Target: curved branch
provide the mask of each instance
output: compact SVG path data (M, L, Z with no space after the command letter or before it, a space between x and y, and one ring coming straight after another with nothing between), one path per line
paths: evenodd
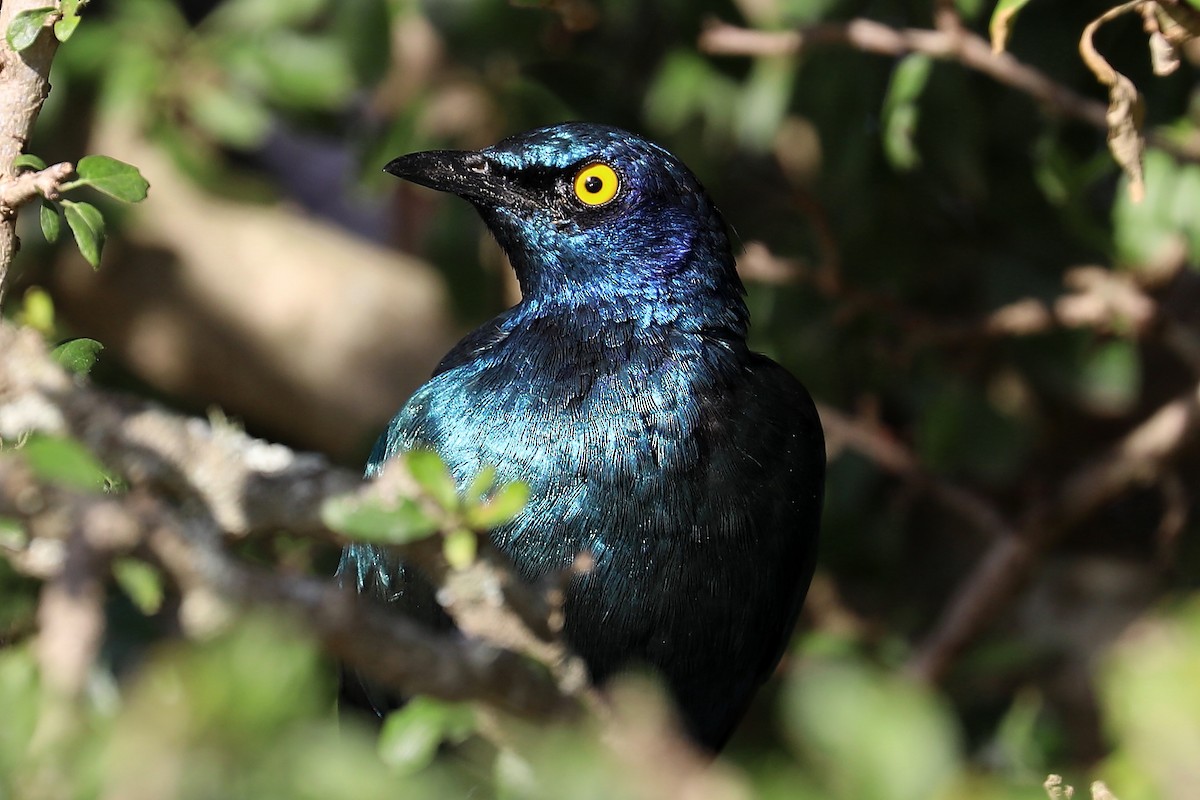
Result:
M907 669L922 680L936 681L944 676L954 657L995 615L1032 568L1036 555L1101 507L1132 487L1155 482L1169 469L1172 461L1191 443L1200 427L1200 383L1160 408L1121 439L1103 456L1086 464L1065 479L1053 496L1030 509L1018 527L1020 535L1006 536L994 542L972 572L961 581L953 597L947 602L943 615L910 660Z
M71 378L49 358L37 333L0 324L0 440L12 440L31 430L75 436L128 479L129 490L119 495L84 495L40 482L16 458L0 458L0 515L21 520L31 539L22 547L0 549L16 567L58 586L71 569L77 531L96 565L135 548L148 551L184 593L198 599L190 608L235 606L279 611L310 632L333 655L380 683L407 694L422 693L453 700L475 699L528 718L555 719L573 715L592 699L560 646L523 646L540 640L536 634L512 635L523 626L539 632L547 620L528 617L553 613L551 605L537 601L496 603L471 591L466 578L496 581L503 566L482 559L470 575L454 574L458 602L451 615L475 620L466 634L440 635L395 612L377 606L327 580L260 569L241 562L224 549L222 538L273 534L282 530L339 545L346 540L322 524L321 509L327 499L352 492L363 495L389 489L385 480L370 483L315 456L257 440L230 426L179 417L142 401L110 395ZM515 580L502 581L505 597L537 592ZM490 635L501 623L509 639ZM72 664L89 651L72 651ZM533 656L549 669L531 664L525 656Z
M14 160L23 150L49 90L48 76L58 42L49 27L44 28L31 45L18 53L9 48L6 34L14 18L22 12L48 6L46 0L5 0L0 6L0 183L15 178ZM16 234L15 213L0 214L0 304L3 300L7 273L19 245Z
M922 53L938 59L954 61L1029 95L1040 102L1049 113L1075 118L1101 129L1107 129L1105 104L1087 98L1056 82L1040 71L1018 60L1008 53L996 54L985 39L962 28L939 30L910 28L898 29L867 19L857 19L844 23L821 23L791 31L761 31L742 28L718 21L711 22L700 35L700 50L717 55L776 55L795 54L806 48L825 46L848 46L861 51L898 57L912 53Z

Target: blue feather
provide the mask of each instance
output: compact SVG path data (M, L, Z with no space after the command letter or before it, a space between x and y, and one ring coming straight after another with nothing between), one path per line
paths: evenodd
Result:
M532 500L517 518L492 535L527 581L567 567L580 551L593 555L595 568L572 583L567 596L565 636L599 683L625 668L645 664L660 673L689 732L704 746L720 748L785 648L814 568L826 457L820 423L808 393L787 371L746 347L748 315L722 218L690 171L664 149L619 128L573 123L530 131L478 152L439 151L406 155L387 166L397 176L462 196L472 202L508 255L522 288L522 302L460 341L391 422L372 452L368 475L397 454L422 446L438 451L462 488L484 465L493 465L500 479L528 482ZM370 545L348 548L340 572L361 590L430 616L430 593L401 566ZM594 207L577 195L574 179L580 170L597 163L610 166L619 182L614 199Z

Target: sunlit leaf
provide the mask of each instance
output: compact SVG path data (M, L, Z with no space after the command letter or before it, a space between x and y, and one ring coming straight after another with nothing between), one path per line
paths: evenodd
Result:
M427 450L415 450L405 454L404 459L407 467L416 482L443 508L449 510L454 509L459 504L456 484L448 468L437 453Z
M475 503L481 502L489 491L495 486L497 473L496 467L486 464L471 480L464 494L468 502Z
M89 155L79 160L76 169L79 179L68 186L87 185L124 202L138 202L146 198L149 185L135 166L104 155Z
M53 335L56 325L54 303L49 294L39 286L31 286L25 293L22 299L22 304L17 314L17 319L20 324L30 327L48 337Z
M1194 677L1200 673L1200 606L1195 596L1169 617L1145 620L1129 628L1105 667L1100 683L1106 727L1120 744L1114 760L1119 771L1113 771L1111 763L1104 773L1114 772L1112 785L1120 797L1189 797L1200 781L1200 705L1200 685ZM1150 790L1134 795L1132 787L1140 783Z
M156 569L144 561L134 558L121 558L112 563L113 574L118 584L125 593L142 612L149 615L157 612L162 604L164 594L162 577Z
M0 708L4 708L4 724L0 726L0 776L12 776L19 765L28 761L28 753L38 721L41 693L39 688L38 667L30 648L22 646L0 648ZM4 778L0 778L0 788L6 782Z
M83 445L74 439L43 434L33 434L19 451L23 459L40 479L77 489L102 492L109 478L106 468Z
M478 535L473 531L464 528L460 528L453 531L446 536L443 547L443 554L448 564L455 569L464 569L470 566L475 560L478 549Z
M45 24L48 16L57 10L51 6L27 9L16 14L10 23L6 33L8 44L14 51L19 52L31 46L36 40Z
M82 375L87 375L95 364L103 347L101 343L93 339L87 338L76 338L63 343L56 347L52 353L53 357L66 368L75 373Z
M54 33L59 42L66 42L72 36L80 21L80 0L61 0L59 6L61 18L54 23Z
M352 497L342 497L329 499L322 507L322 521L330 528L359 541L383 544L402 544L426 538L437 530L437 523L429 518L412 499L405 498L401 499L393 505L386 505L372 501L365 501Z
M403 774L416 772L430 765L443 741L457 742L467 737L474 731L476 723L474 710L468 705L448 703L421 696L417 696L408 701L403 708L390 714L384 722L379 737L379 752L382 759Z
M922 54L911 54L901 60L893 72L883 107L883 142L885 152L893 166L902 171L910 170L920 164L920 156L914 140L918 125L920 112L919 100L928 82L933 63L929 56Z
M185 97L189 113L195 123L221 142L239 148L251 148L260 144L269 131L271 124L271 114L258 98L246 92L240 92L233 88L204 84L200 84L189 88Z
M332 37L321 37L282 30L272 32L256 50L257 59L265 80L264 88L273 101L285 106L304 109L335 108L347 102L355 87L354 72L349 58Z
M808 759L828 787L837 787L836 797L881 800L925 800L941 796L956 773L960 761L958 736L950 716L926 687L851 660L812 660L793 672L785 694L786 729L799 754Z
M104 220L100 211L90 204L65 199L61 201L66 219L82 255L95 270L99 266L106 234Z
M498 489L485 501L467 509L466 516L469 523L478 529L485 530L493 528L511 521L527 505L530 495L529 485L520 481L505 484Z

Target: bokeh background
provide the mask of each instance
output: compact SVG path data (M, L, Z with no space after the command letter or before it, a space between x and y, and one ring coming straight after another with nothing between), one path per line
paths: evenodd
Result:
M1200 797L1200 546L1194 513L1200 451L1192 441L1200 367L1200 135L1199 48L1183 46L1181 67L1169 77L1153 74L1141 18L1129 13L1098 30L1096 45L1145 95L1147 198L1135 204L1105 144L1105 91L1078 56L1081 31L1113 3L1034 0L1021 9L1007 43L1012 58L979 65L994 5L983 0L741 0L734 2L596 0L95 0L54 64L53 90L28 149L51 162L100 152L137 165L152 185L148 200L135 206L103 205L111 235L98 271L68 244L46 245L27 213L7 312L58 339L86 335L106 346L92 379L198 415L218 410L253 433L358 468L378 431L460 335L516 300L504 259L467 203L394 181L380 170L391 157L421 148L479 147L531 127L575 118L619 125L661 142L698 173L730 223L753 314L752 344L799 375L823 408L830 460L821 566L792 652L727 754L736 790L769 797L1038 797L1047 772L1105 778L1120 798ZM160 669L199 685L198 703L235 733L203 740L224 783L171 784L186 796L286 796L388 796L382 785L432 787L429 769L403 779L373 761L371 736L292 741L293 715L325 719L319 700L280 712L296 694L248 682L209 704L204 681L238 681L233 664L268 672L289 660L298 686L328 694L332 671L303 645L258 633L198 654L169 656ZM577 750L544 757L563 773L521 795L607 796L618 777L600 770ZM29 627L28 587L0 565L9 596L0 642L18 643ZM1130 433L1175 402L1184 420L1150 456L1130 449ZM139 683L120 713L154 729L154 685ZM223 715L250 714L248 725L276 742L270 759ZM329 784L300 781L297 763L329 762ZM1131 472L1110 485L1101 467L1123 454ZM1058 100L1019 81L1032 68ZM113 627L143 630L146 621L131 613ZM179 759L197 745L181 733ZM24 687L13 666L0 679Z

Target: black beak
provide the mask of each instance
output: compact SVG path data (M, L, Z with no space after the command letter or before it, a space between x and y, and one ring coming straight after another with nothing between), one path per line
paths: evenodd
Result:
M481 206L528 210L536 208L539 204L531 194L516 183L511 176L503 173L486 156L479 152L442 150L418 152L396 158L383 167L385 171L395 176L435 190L450 192Z

